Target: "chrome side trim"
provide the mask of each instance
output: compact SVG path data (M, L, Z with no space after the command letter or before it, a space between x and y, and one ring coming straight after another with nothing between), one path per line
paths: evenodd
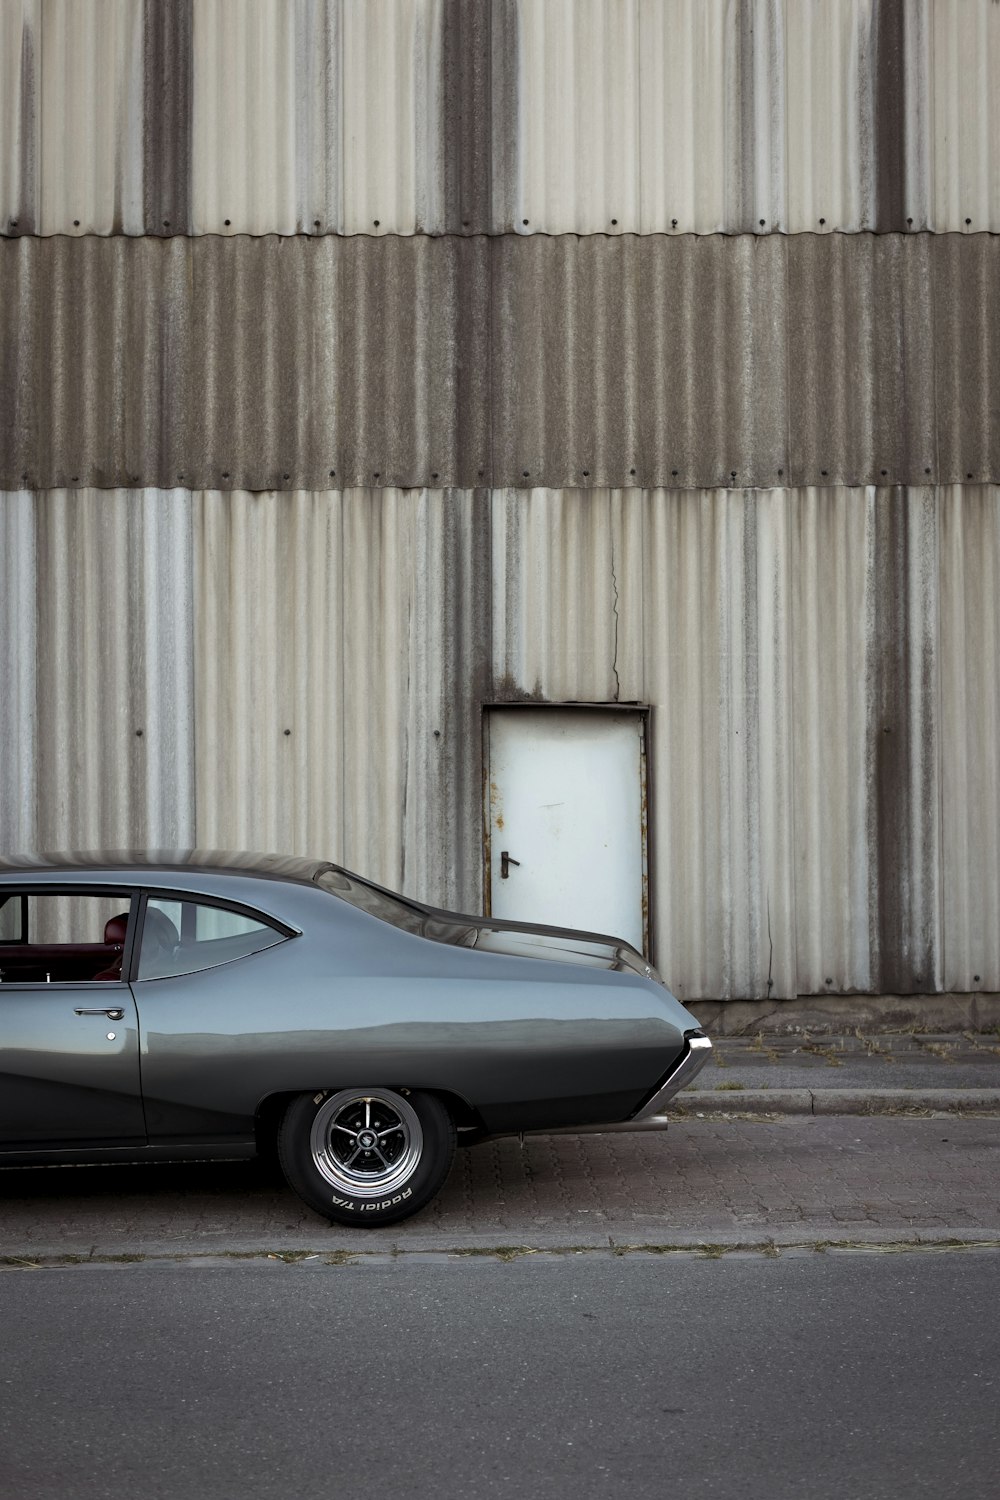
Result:
M705 1034L696 1034L686 1037L686 1047L679 1060L657 1091L627 1124L635 1128L644 1128L642 1123L659 1116L669 1101L695 1078L707 1061L712 1049L711 1041Z
M568 1135L665 1131L670 1123L665 1115L654 1115L634 1118L623 1122L549 1128L522 1132L522 1135L547 1135L564 1134Z

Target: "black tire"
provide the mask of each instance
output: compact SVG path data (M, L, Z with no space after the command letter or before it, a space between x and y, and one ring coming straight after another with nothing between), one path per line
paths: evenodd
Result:
M287 1182L308 1206L334 1223L352 1226L377 1227L398 1222L418 1212L436 1195L446 1179L454 1157L457 1130L444 1104L435 1095L382 1087L368 1087L303 1094L291 1102L282 1119L277 1138L279 1161Z

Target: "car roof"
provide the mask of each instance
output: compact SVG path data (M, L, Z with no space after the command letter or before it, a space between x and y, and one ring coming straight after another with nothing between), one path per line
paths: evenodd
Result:
M312 884L321 871L331 868L330 862L313 858L244 852L194 849L177 850L46 852L0 855L0 875L69 874L113 872L117 875L133 871L147 874L202 870L222 874L276 879Z

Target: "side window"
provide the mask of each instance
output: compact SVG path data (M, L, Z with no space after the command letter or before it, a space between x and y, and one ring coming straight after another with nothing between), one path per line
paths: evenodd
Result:
M131 892L96 894L64 891L42 892L11 892L0 907L0 981L27 983L73 983L93 981L120 981L123 952L128 928Z
M0 896L0 944L17 944L27 940L26 926L26 897L14 893Z
M138 980L145 980L190 974L221 965L260 952L285 940L285 934L274 928L263 918L198 902L150 896L147 902L140 946Z

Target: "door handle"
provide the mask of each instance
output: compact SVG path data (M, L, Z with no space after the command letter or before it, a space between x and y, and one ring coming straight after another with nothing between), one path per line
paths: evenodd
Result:
M122 1020L124 1017L124 1009L117 1007L110 1008L75 1008L75 1014L79 1016L89 1015L98 1016L103 1016L111 1020Z
M520 867L520 862L509 855L508 851L505 850L501 852L501 879L509 879L509 865Z

